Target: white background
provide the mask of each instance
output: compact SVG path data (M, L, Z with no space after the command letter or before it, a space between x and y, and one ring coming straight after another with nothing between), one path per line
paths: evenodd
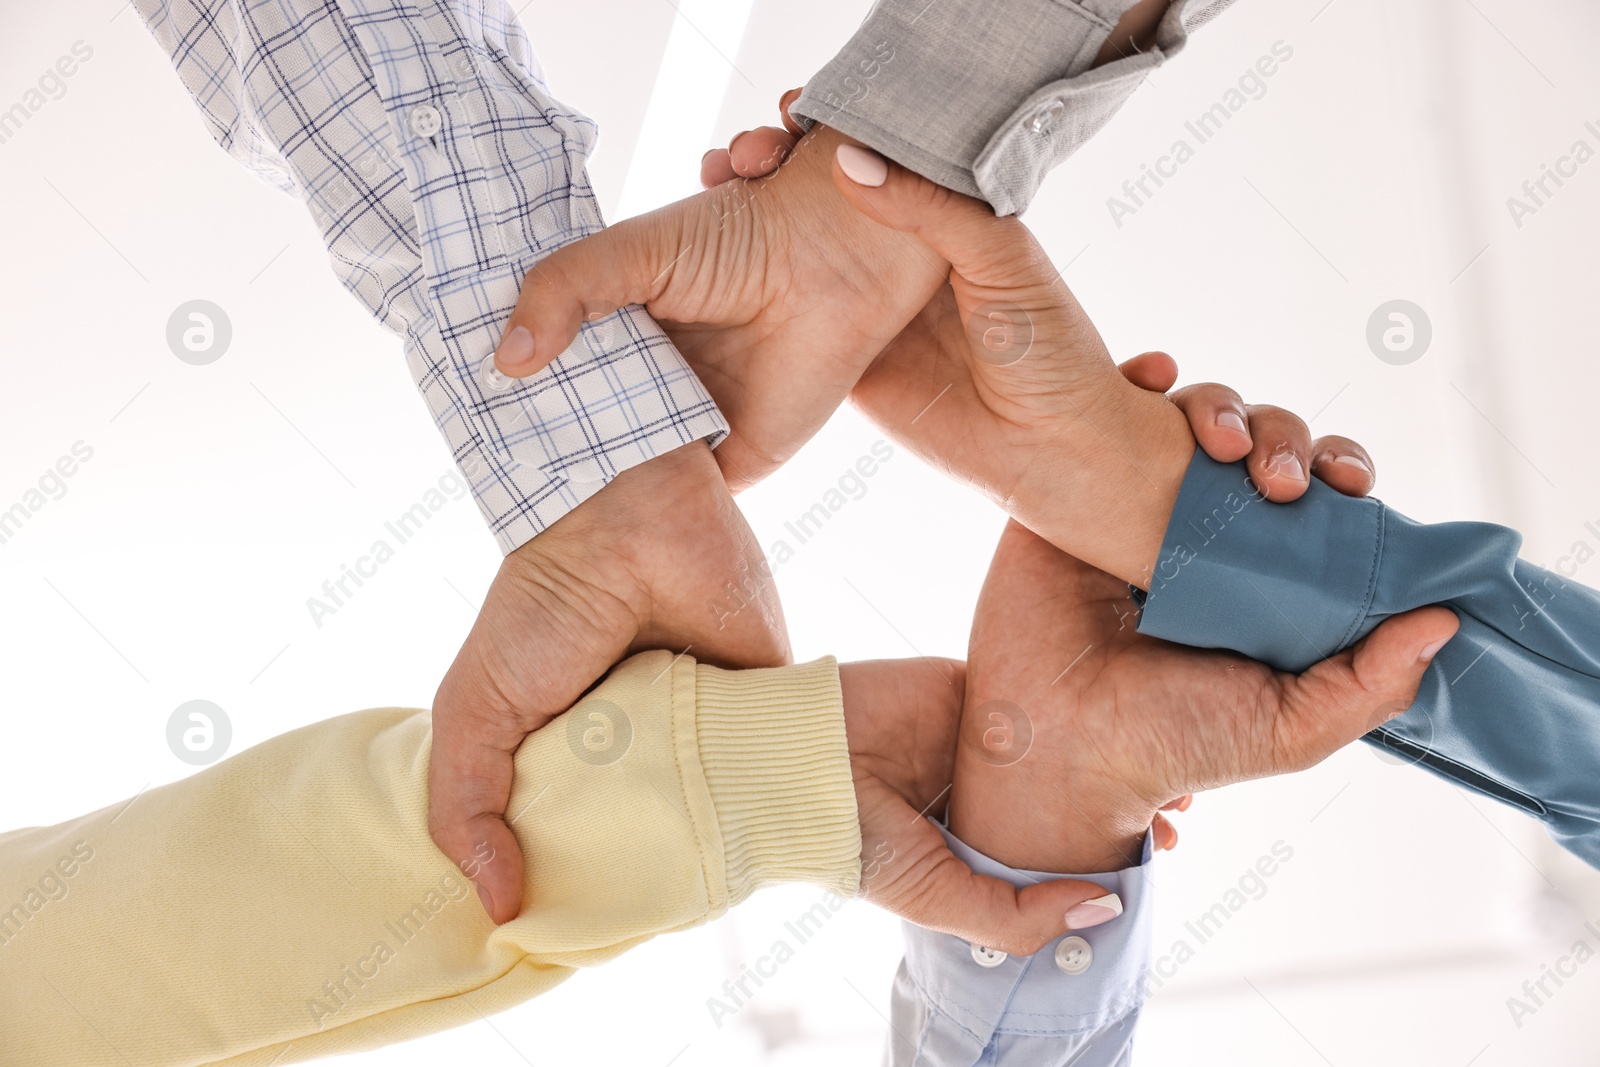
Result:
M13 6L0 19L0 108L8 107L80 39L94 56L0 151L0 196L8 218L0 272L0 510L12 505L78 440L95 455L0 553L0 652L4 666L0 826L52 823L192 772L167 750L164 724L178 703L204 697L227 709L237 750L299 725L369 705L427 705L499 559L470 502L453 503L320 629L304 604L447 471L448 459L408 378L397 347L336 284L304 209L256 181L217 149L137 17L108 0ZM1597 522L1594 326L1600 161L1590 163L1519 229L1505 200L1600 121L1594 49L1600 12L1578 0L1242 1L1154 77L1108 129L1048 182L1028 217L1120 358L1157 346L1175 353L1190 379L1219 379L1364 441L1379 461L1381 495L1415 517L1492 519L1526 531L1526 558L1549 565ZM1181 821L1182 848L1161 861L1157 946L1168 945L1280 839L1294 858L1148 1005L1140 1039L1141 1063L1205 1065L1593 1064L1600 964L1589 965L1519 1029L1505 1003L1600 918L1600 883L1523 819L1355 746L1307 774L1205 795ZM489 1022L358 1058L365 1063L833 1064L875 1061L899 935L893 920L853 903L732 1021L715 1027L705 1001L817 897L806 888L767 893L712 927L664 939ZM522 13L559 95L599 119L604 133L590 172L611 218L695 192L699 154L744 126L770 121L777 96L824 63L865 12L861 0L530 1ZM1001 516L900 453L778 576L799 656L957 655ZM768 545L877 439L870 427L843 411L794 463L741 501ZM1294 56L1148 205L1116 227L1105 203L1281 39ZM1435 325L1432 350L1410 367L1381 364L1363 339L1368 314L1397 296L1422 304ZM194 297L224 306L235 328L232 349L208 368L179 363L163 340L168 314Z

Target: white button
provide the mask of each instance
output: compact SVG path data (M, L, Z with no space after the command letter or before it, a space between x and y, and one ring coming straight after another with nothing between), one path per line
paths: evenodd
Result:
M441 130L443 122L442 117L439 111L431 105L419 105L410 112L409 120L411 128L415 134L423 138L431 138Z
M997 967L1004 963L1008 957L1006 952L975 944L970 945L972 959L981 966L987 968Z
M501 373L495 365L494 355L491 353L483 362L480 368L480 377L484 386L491 392L498 393L507 391L515 384L515 380Z
M1035 111L1029 126L1034 134L1047 134L1053 127L1057 119L1067 106L1061 100L1054 100L1042 106Z
M1070 936L1063 939L1057 946L1054 956L1057 967L1063 972L1070 975L1078 975L1089 969L1093 958L1092 946L1083 938L1076 936Z

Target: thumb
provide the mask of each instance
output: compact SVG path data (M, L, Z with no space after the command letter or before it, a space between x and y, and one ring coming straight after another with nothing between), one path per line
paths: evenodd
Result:
M1295 682L1290 700L1302 710L1317 709L1322 713L1297 715L1293 720L1305 731L1295 747L1310 758L1295 761L1307 766L1324 758L1334 750L1407 711L1415 701L1422 680L1440 649L1455 635L1460 622L1450 609L1435 606L1415 610L1385 621L1352 649L1313 666Z
M973 872L951 854L926 882L926 891L903 916L920 926L954 935L977 945L1015 955L1031 955L1062 934L1102 924L1122 915L1122 898L1095 883L1081 880L1063 880L1039 883L1018 889L1001 880Z
M1373 699L1373 714L1365 724L1370 730L1408 710L1415 700L1423 677L1437 654L1459 629L1459 619L1449 608L1430 607L1413 611L1386 621L1354 647L1352 668L1357 682Z
M522 379L543 370L571 345L584 321L601 318L629 305L646 303L658 294L673 263L681 255L671 236L678 231L670 207L632 218L560 248L534 265L526 275L516 304L495 351L495 366L502 374Z
M872 858L862 866L861 897L923 928L954 935L977 945L1016 955L1030 955L1067 931L1088 928L1116 918L1122 911L1121 898L1090 881L1066 880L1041 883L1018 889L1000 880L974 872L953 853L934 824L917 813L902 797L883 786L858 781L858 805L861 813L864 855Z
M975 286L999 289L1053 282L1058 276L1045 253L1019 219L1014 216L997 217L986 203L940 186L864 147L846 143L836 148L833 179L847 201L859 211L880 224L918 237L950 263L954 272Z

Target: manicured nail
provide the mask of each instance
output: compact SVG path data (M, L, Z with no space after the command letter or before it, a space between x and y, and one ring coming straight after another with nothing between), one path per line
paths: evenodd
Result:
M1375 476L1373 469L1365 460L1358 456L1351 454L1342 454L1333 456L1331 462L1349 466L1360 471L1370 478Z
M1422 651L1419 658L1421 662L1428 663L1432 661L1438 653L1450 639L1446 638L1426 646Z
M1065 921L1068 929L1079 930L1102 924L1118 917L1123 913L1123 905L1119 896L1113 892L1081 903L1068 910L1065 914Z
M487 914L492 918L494 910L492 898L481 883L474 882L474 884L483 906Z
M854 145L842 144L836 149L836 157L841 169L848 178L856 184L868 187L879 187L883 185L888 175L888 167L886 161L876 153Z
M519 324L511 330L502 341L495 354L496 363L503 368L513 368L532 361L535 351L534 339L530 331Z
M702 165L709 156L719 150L714 148L706 151L702 156Z
M1274 454L1267 462L1266 469L1275 475L1297 481L1304 481L1306 476L1303 464L1296 453L1291 450L1286 450Z
M741 131L730 140L727 150L731 156L735 150L738 141L751 131Z
M1223 410L1215 416L1215 424L1220 427L1244 433L1248 432L1245 419L1237 412L1230 410Z

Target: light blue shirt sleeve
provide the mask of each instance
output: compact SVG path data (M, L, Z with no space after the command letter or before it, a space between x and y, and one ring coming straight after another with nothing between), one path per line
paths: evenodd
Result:
M1143 609L1140 632L1196 647L1231 649L1283 670L1299 671L1354 644L1388 617L1434 603L1453 608L1461 629L1430 665L1412 709L1365 738L1463 786L1517 807L1543 822L1555 840L1593 866L1600 867L1600 593L1570 580L1600 546L1600 528L1591 528L1558 565L1563 573L1538 568L1518 558L1522 537L1512 529L1476 522L1419 524L1376 500L1347 498L1317 481L1302 500L1286 505L1265 503L1240 464L1219 464L1197 452L1185 477Z
M954 854L975 871L1018 887L1067 878L1092 881L1123 898L1124 914L1108 923L1056 939L1031 957L1013 957L907 923L904 927L905 955L894 981L891 999L891 1029L884 1063L890 1067L973 1067L978 1064L1031 1067L1123 1067L1130 1063L1133 1033L1149 989L1153 887L1151 883L1152 838L1147 833L1140 865L1111 873L1070 875L1014 870L972 849L940 826Z

